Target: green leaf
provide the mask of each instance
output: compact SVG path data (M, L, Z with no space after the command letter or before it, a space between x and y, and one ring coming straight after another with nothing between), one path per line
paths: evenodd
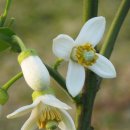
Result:
M0 39L0 52L5 50L11 46L6 42Z
M10 29L6 27L0 27L0 51L2 51L10 47L12 51L16 52L20 52L21 50L18 44L17 44L13 42L11 37L16 34Z

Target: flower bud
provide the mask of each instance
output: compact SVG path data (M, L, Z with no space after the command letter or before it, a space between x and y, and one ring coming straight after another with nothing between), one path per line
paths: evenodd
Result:
M0 105L4 105L7 101L9 97L7 92L3 89L0 89Z
M38 91L44 90L49 87L50 83L50 78L49 73L47 69L44 64L43 64L41 60L34 50L33 50L30 49L26 50L20 53L19 57L18 55L18 60L20 64L22 69L23 75L27 83L33 90Z

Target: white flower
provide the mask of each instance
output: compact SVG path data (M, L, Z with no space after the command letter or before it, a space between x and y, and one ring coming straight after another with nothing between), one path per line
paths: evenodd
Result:
M99 42L101 39L103 35L105 28L105 24L106 22L104 17L100 16L101 17L96 17L89 20L85 23L80 32L76 40L74 40L70 37L68 35L62 34L56 37L53 41L53 51L56 56L60 58L62 58L67 61L69 61L68 70L66 80L66 85L71 95L74 96L78 95L80 91L81 91L84 84L85 78L85 71L84 66L94 72L101 77L106 78L112 78L116 77L116 72L114 67L110 61L105 57L99 54L97 54L94 48Z
M76 130L74 123L72 119L68 113L67 114L66 110L71 108L66 104L62 102L52 95L51 94L47 94L37 97L31 105L23 106L25 107L20 108L7 116L7 118L13 118L21 116L28 113L28 112L32 111L30 116L28 120L25 123L21 129L22 130L35 130L38 126L40 130L41 128L45 129L49 126L50 127L58 127L62 130Z
M47 69L43 63L42 62L38 55L32 50L27 50L25 51L24 51L19 55L18 60L21 66L23 74L24 77L29 86L34 90L43 90L47 88L50 84L50 78L49 73Z

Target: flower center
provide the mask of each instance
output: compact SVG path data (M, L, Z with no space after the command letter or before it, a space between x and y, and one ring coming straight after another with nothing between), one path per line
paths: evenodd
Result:
M85 43L87 44L77 46L72 49L71 55L71 59L76 62L84 66L85 67L87 67L93 65L96 61L98 57L96 54L96 51L90 43Z
M39 129L43 129L41 128L45 129L50 130L55 130L58 126L59 122L61 122L62 118L60 114L57 109L57 108L50 107L46 106L46 107L43 111L38 121L38 125Z

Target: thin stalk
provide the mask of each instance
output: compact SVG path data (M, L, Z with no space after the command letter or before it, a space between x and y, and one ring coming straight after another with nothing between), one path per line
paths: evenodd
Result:
M96 95L97 92L99 88L98 89L99 84L98 86L99 82L99 77L94 74L93 72L89 71L87 71L87 77L85 83L84 90L83 88L83 93L81 99L81 101L75 105L77 105L77 121L78 125L77 126L77 130L91 130L95 129L91 126L91 122L93 107Z
M4 24L6 20L9 10L12 0L6 0L6 5L4 11L4 12L1 17L0 20L0 27L4 26Z
M20 47L22 51L26 50L26 48L23 42L17 35L13 35L12 37L12 41L18 44Z
M113 50L113 48L115 44L115 42L117 38L117 36L120 30L124 20L129 10L130 6L130 0L122 0L122 1L118 10L115 16L114 15L114 19L111 25L104 41L104 43L100 51L100 53L108 58L110 57Z
M13 77L6 83L2 86L2 89L6 90L6 91L10 88L13 83L14 85L15 80L16 81L23 76L23 73L21 72L19 73Z
M80 100L76 101L77 110L76 115L77 113L76 118L76 126L77 130L93 130L93 128L91 126L91 119L92 115L93 107L94 102L97 90L97 88L95 87L97 83L97 79L98 77L96 75L89 71L85 72L87 73L87 78L86 78L84 87L83 92L80 98ZM85 22L90 19L90 18L95 17L97 16L98 8L98 0L84 0L83 3L83 22Z
M98 0L83 0L83 21L84 23L91 18L97 16L98 8Z
M65 79L59 74L61 73L59 73L55 70L50 67L51 66L46 65L46 66L48 70L50 75L63 87L63 90L64 88L67 92L66 84L65 83Z

